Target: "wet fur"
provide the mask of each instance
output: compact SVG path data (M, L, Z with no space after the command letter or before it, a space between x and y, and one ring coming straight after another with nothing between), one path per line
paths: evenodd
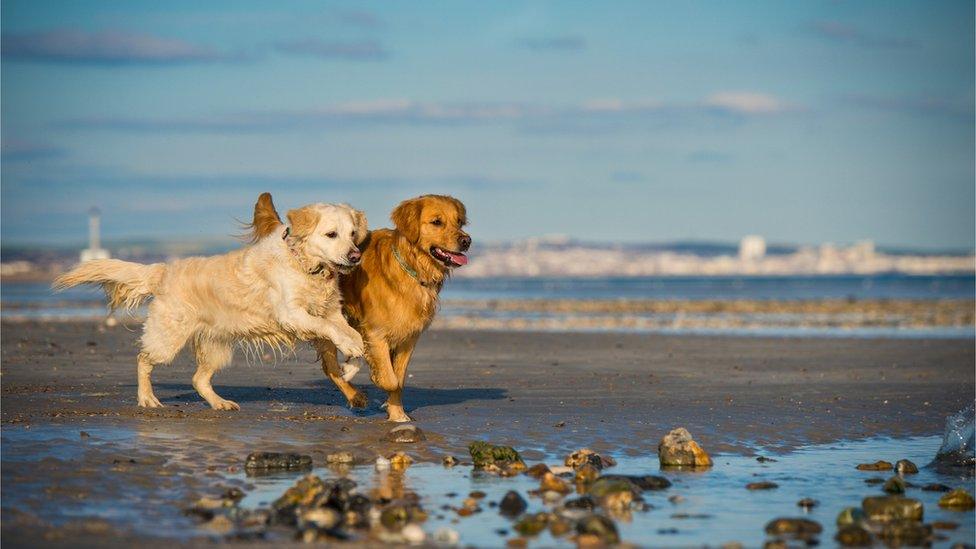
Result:
M348 325L342 314L336 266L341 265L366 233L365 216L345 205L316 204L288 212L292 225L287 239L282 225L240 250L217 256L191 258L146 265L110 259L85 262L56 279L54 288L62 289L82 284L100 284L105 289L111 308L134 308L151 297L138 356L138 404L145 407L162 407L151 388L150 373L156 364L168 364L188 342L192 340L198 365L192 384L213 409L239 409L238 405L217 395L210 384L213 374L230 363L235 344L266 345L279 349L293 346L297 340L327 340L348 355L361 356L365 348L360 335ZM345 237L332 239L319 233L339 226Z
M390 214L396 228L373 230L363 245L363 258L360 267L349 274L340 276L344 312L350 324L362 335L366 345L366 357L373 383L388 393L388 417L394 421L409 421L402 404L402 392L410 359L417 341L437 313L439 292L450 270L427 252L432 245L456 251L460 236L468 236L462 229L467 220L465 206L452 196L426 195L402 202ZM366 397L342 377L342 371L337 361L334 345L327 341L316 341L316 346L320 355L324 372L337 386L354 408L367 405ZM269 194L265 193L258 200L252 225L253 237L258 238L277 227L266 220L278 218ZM394 246L421 281L414 279L399 263L393 253ZM426 222L435 215L445 222L439 229Z

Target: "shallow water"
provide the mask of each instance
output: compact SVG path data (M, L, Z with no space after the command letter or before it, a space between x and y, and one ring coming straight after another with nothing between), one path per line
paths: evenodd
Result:
M670 479L674 486L664 491L644 492L643 497L654 508L617 520L622 540L646 546L696 546L736 541L748 546L759 546L766 540L764 525L776 517L807 517L824 525L823 541L834 539L836 515L846 506L859 506L864 496L883 495L879 485L866 485L864 479L891 474L856 471L855 465L867 461L909 459L922 466L932 459L940 443L940 437L920 437L907 439L877 439L804 447L788 454L775 455L776 462L760 463L753 456L715 455L715 467L705 471L660 471L656 457L620 457L616 466L604 472L619 474L660 474ZM323 478L346 476L356 481L363 492L382 482L402 482L403 488L417 492L430 516L423 526L428 535L445 526L459 532L462 545L504 546L506 539L515 535L511 530L512 523L487 504L501 499L507 490L518 490L529 502L528 513L548 508L539 498L528 497L527 492L538 487L538 482L527 476L504 478L473 472L470 467L445 468L436 464L415 464L402 473L380 472L370 465L354 467L345 474L322 466L312 471ZM956 541L972 541L974 537L974 512L953 512L940 509L936 503L942 494L913 488L906 495L923 501L927 521L952 521L960 524L940 545ZM241 504L246 507L266 507L301 475L290 474L249 479L254 487ZM908 481L919 486L935 482L972 489L972 480L947 476L923 467L919 474L907 476ZM483 512L462 519L453 511L440 509L446 504L457 508L473 489L487 493L481 505ZM535 540L543 546L573 546L568 540L552 538L546 531ZM748 491L744 485L764 479L780 484L775 490ZM821 503L808 513L795 504L802 498L814 498ZM550 455L547 464L559 464L561 459ZM670 496L681 496L681 502L670 503Z
M238 450L216 452L217 447L233 446L247 440L212 440L212 449L196 438L175 436L169 430L89 427L90 437L79 439L78 426L5 427L2 433L4 474L2 508L27 509L55 523L83 517L100 517L136 533L181 539L210 535L181 513L199 494L218 495L224 486L238 486L245 490L244 508L266 507L305 473L292 472L258 477L228 471L227 463L239 462ZM750 548L765 542L764 524L777 517L806 517L820 522L825 529L820 539L829 546L835 532L834 519L843 507L858 506L865 496L882 494L880 485L868 485L863 480L891 474L856 471L857 463L908 458L923 467L939 450L940 436L897 439L884 438L807 446L782 455L756 448L758 454L774 457L777 462L761 463L746 455L716 454L714 467L701 472L660 470L656 456L613 455L619 463L605 473L662 475L673 481L670 489L642 494L652 508L616 520L623 540L645 546L697 546L737 541ZM403 472L377 471L371 463L343 470L317 466L312 472L327 479L345 475L359 483L357 490L366 493L380 485L417 492L430 517L422 526L429 536L444 526L458 531L463 545L502 546L512 534L512 522L487 505L514 489L529 501L529 513L546 509L544 502L527 494L539 484L530 477L501 478L473 471L468 465L447 468L435 463L416 463ZM907 495L924 502L926 522L949 521L960 524L957 530L939 532L948 537L935 545L947 546L956 541L971 542L976 534L973 512L953 512L938 508L939 493L910 488ZM922 467L920 474L905 477L916 486L937 482L972 490L973 478L953 477ZM458 507L472 489L488 494L481 502L482 512L463 519L443 505ZM535 448L521 447L529 463L561 464L562 456L545 453ZM779 489L749 492L744 485L761 479L778 483ZM570 546L570 541L542 534L535 542L545 546ZM808 513L795 505L802 498L814 498L821 503ZM52 500L38 495L52 491L62 495ZM58 471L53 482L45 471ZM680 496L681 500L671 504L670 496ZM136 464L128 464L129 455L136 458Z

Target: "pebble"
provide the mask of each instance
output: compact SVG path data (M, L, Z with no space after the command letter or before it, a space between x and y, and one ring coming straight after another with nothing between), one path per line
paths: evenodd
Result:
M349 452L344 451L326 455L326 459L327 463L353 463L354 459L353 455Z
M883 491L890 494L903 494L906 489L906 483L901 477L895 476L887 480L884 484L882 488Z
M390 469L391 463L389 459L382 457L377 457L375 462L375 466L376 470L381 471Z
M818 501L811 498L803 498L797 502L797 506L806 509L811 509L819 505Z
M584 464L576 470L575 480L577 483L588 484L596 480L600 474L599 470L591 464Z
M772 535L791 535L797 537L806 537L818 534L822 532L822 527L818 522L804 518L778 518L769 522L765 527L765 533Z
M540 478L546 473L551 472L548 466L543 463L539 463L534 465L526 470L525 474L534 478Z
M469 497L471 498L478 499L482 499L486 497L486 493L482 491L478 490L476 490L469 493Z
M577 533L581 536L595 536L600 544L606 545L619 543L619 535L615 524L608 518L601 515L593 514L585 517L577 522L576 527Z
M401 530L401 534L406 542L412 544L419 544L425 541L426 535L420 526L413 524L408 524Z
M599 470L616 465L616 461L611 458L602 456L588 448L583 448L572 453L564 459L564 464L567 466L577 470L585 465L590 465Z
M233 522L226 515L220 514L222 515L217 515L207 522L203 524L204 527L216 533L225 535L230 533L235 527Z
M774 489L778 488L778 484L768 481L761 481L759 482L748 483L745 487L749 490L765 490Z
M880 460L873 463L864 463L857 465L856 469L864 471L884 471L893 470L893 465L889 462Z
M255 452L247 456L245 464L245 469L249 471L261 470L284 469L288 470L299 469L310 469L312 466L312 460L311 456L292 453L262 452Z
M453 456L447 455L442 460L442 464L446 467L453 467L459 464L459 460Z
M702 467L708 467L712 465L712 461L709 456L692 437L690 433L684 428L676 428L663 437L658 446L658 453L660 465L664 467L673 466Z
M885 479L880 477L874 477L866 479L864 481L865 484L873 485L876 484L883 484L885 481Z
M403 452L398 451L388 457L391 468L395 470L402 470L407 468L413 463L413 459L408 455Z
M760 463L775 462L779 461L778 460L771 458L763 456L758 456L757 458L756 456L756 461Z
M548 514L543 512L524 516L514 524L513 529L523 536L535 536L545 530L548 522Z
M458 544L460 540L460 536L458 532L448 527L442 527L434 532L433 537L434 544L453 546Z
M512 469L525 470L525 465L519 453L513 448L509 446L494 445L484 442L478 442L470 443L468 449L474 463L474 468L483 469L490 472L499 472L506 469Z
M922 487L922 491L931 491L946 492L951 491L951 487L944 484L936 483L931 483L933 484L928 484Z
M862 508L869 519L884 521L905 519L919 521L923 520L923 504L917 500L900 496L873 496L862 499Z
M545 491L552 491L564 494L569 493L571 490L568 484L560 478L550 472L545 474L540 481L540 490Z
M499 511L503 516L512 517L516 517L524 512L527 507L527 501L517 492L510 489L503 497L499 505Z
M935 521L931 523L932 529L946 530L954 530L959 527L959 523L948 521Z
M384 441L399 443L414 443L427 440L425 433L420 428L410 424L395 426L383 438Z
M648 490L652 491L663 490L671 487L672 483L664 477L651 475L604 475L600 478L609 480L614 479L622 479L627 481L641 490Z
M974 509L976 502L970 493L963 489L957 489L947 493L941 497L938 503L939 506L953 511L964 511Z
M621 492L633 493L634 488L633 484L628 480L623 478L605 477L601 477L588 487L587 494L595 498L602 498L611 494Z
M910 474L918 474L918 467L911 460L903 459L896 462L895 467L896 472L903 475Z

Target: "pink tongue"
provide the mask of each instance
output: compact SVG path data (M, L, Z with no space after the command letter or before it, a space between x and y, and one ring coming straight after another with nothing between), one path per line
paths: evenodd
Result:
M467 257L463 254L457 254L449 252L445 250L444 253L451 258L454 263L458 265L466 265L468 261Z

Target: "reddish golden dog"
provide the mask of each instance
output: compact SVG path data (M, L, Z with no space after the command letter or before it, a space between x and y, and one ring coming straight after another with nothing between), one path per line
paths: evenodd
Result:
M340 277L344 313L351 326L361 334L366 346L366 357L373 383L388 393L387 410L389 420L400 422L411 421L403 409L402 392L409 362L419 337L432 321L437 309L439 291L452 269L468 263L465 253L471 245L471 237L462 229L466 223L466 209L460 201L450 196L426 195L401 202L391 214L395 229L373 230L362 244L362 259L359 268ZM321 357L324 372L338 387L352 407L366 407L367 398L344 378L336 357L336 347L331 341L320 339L314 343ZM280 229L281 223L269 193L263 193L256 204L252 228L255 237L259 238Z

